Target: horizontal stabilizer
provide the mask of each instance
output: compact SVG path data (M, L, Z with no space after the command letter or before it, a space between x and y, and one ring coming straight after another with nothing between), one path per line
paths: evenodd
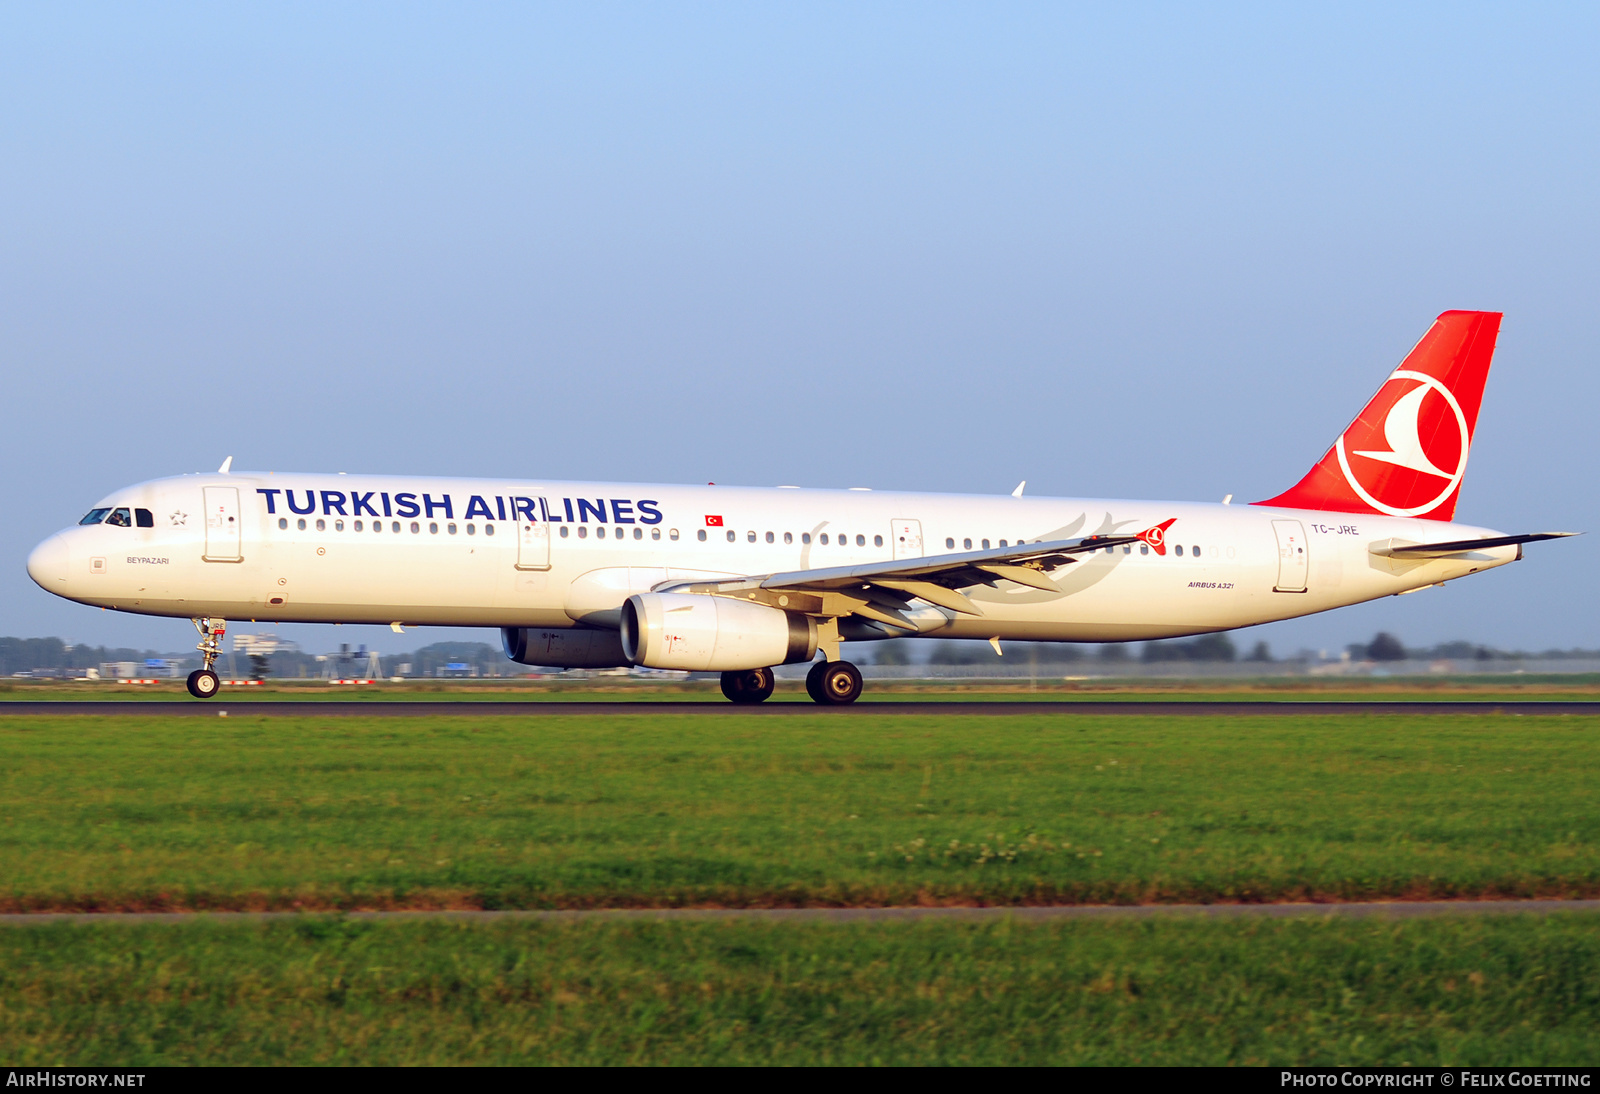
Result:
M1384 557L1420 559L1439 558L1486 549L1568 537L1581 534L1569 532L1547 532L1423 544L1397 544L1392 540L1372 548L1370 553Z

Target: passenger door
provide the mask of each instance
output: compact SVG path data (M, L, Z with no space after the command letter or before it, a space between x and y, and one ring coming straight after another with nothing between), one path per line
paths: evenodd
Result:
M1296 520L1273 520L1272 523L1278 545L1279 557L1278 581L1274 588L1275 592L1303 593L1307 591L1308 558L1306 537L1302 523Z
M203 488L205 515L205 547L203 559L209 562L242 562L240 517L238 489L234 487L209 486Z
M920 521L901 518L895 518L891 524L891 543L893 547L893 558L897 560L922 557L924 553L923 548Z
M532 509L536 519L530 519L527 511L520 512L517 526L518 546L516 568L520 570L549 570L551 565L549 525L544 499L535 497Z

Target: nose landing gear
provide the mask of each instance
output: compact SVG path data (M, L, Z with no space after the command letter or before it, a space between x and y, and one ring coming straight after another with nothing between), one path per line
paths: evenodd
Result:
M191 620L203 638L196 648L202 653L204 667L189 674L186 683L188 691L196 698L207 699L215 696L220 689L220 679L213 669L214 664L221 651L221 642L226 632L226 621L218 617Z

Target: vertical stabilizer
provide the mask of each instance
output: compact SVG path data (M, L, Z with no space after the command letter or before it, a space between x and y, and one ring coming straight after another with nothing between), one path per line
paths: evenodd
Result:
M1319 462L1291 489L1257 505L1452 520L1501 320L1501 312L1450 311L1443 313Z

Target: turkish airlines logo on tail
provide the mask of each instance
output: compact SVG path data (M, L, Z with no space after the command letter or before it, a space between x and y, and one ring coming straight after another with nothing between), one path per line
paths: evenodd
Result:
M1439 507L1459 486L1465 471L1470 445L1470 428L1456 396L1440 380L1421 372L1403 369L1394 372L1368 409L1382 409L1382 423L1371 421L1366 413L1336 441L1336 452L1343 477L1359 498L1378 512L1396 516L1418 516Z

